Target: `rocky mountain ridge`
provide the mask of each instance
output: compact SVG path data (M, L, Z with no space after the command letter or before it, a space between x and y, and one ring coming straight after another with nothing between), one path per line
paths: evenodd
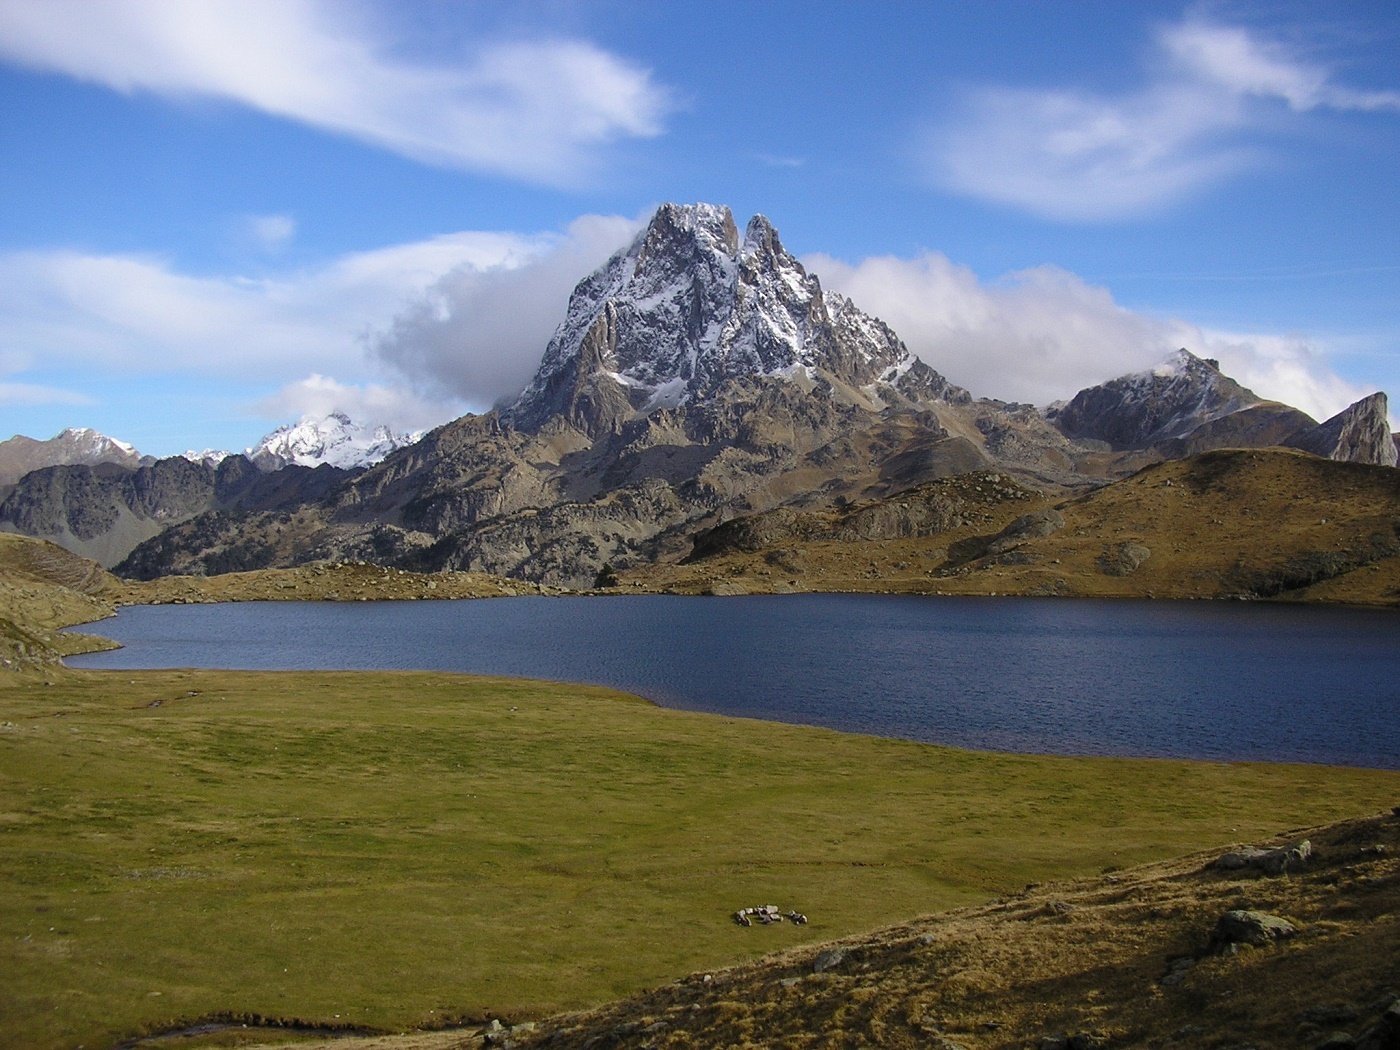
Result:
M260 511L240 504L187 515L135 551L120 571L141 577L332 560L365 561L411 569L489 572L553 585L588 586L602 567L677 561L689 553L694 535L729 520L782 507L819 510L880 498L946 477L984 470L1005 473L1018 484L1052 496L1080 493L1160 461L1219 448L1293 445L1331 458L1395 464L1383 393L1364 400L1323 425L1285 405L1265 401L1220 372L1216 363L1179 350L1156 370L1107 382L1047 411L969 395L910 352L889 327L829 291L790 254L764 216L751 218L742 237L729 209L699 204L663 206L633 242L579 284L531 382L515 401L489 414L459 418L327 490Z
M50 439L41 441L19 434L0 443L0 485L13 485L29 472L40 467L73 464L94 465L108 463L132 469L152 461L152 457L144 457L132 446L89 428L67 428Z
M145 464L133 471L111 464L51 466L28 472L0 503L0 530L47 539L109 568L122 560L141 542L156 536L169 526L207 512L266 511L324 497L348 477L347 472L327 465L315 468L294 466L270 473L258 469L244 455L226 457L215 466L175 456ZM228 567L244 567L232 561Z

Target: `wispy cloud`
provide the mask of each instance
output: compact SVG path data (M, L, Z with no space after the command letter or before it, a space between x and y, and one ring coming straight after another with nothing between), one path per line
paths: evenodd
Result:
M74 405L85 405L93 403L91 398L77 392L55 387L37 384L0 382L0 405L17 406L31 406L61 404Z
M248 216L247 220L247 231L257 245L267 252L274 253L284 248L296 233L296 222L291 216L280 214Z
M1249 31L1193 18L1161 29L1156 40L1160 61L1138 90L1120 95L1105 95L1065 88L1041 89L988 86L969 89L945 124L927 136L923 156L928 176L942 187L1061 221L1105 221L1149 213L1252 166L1262 154L1251 133L1263 129L1277 111L1351 110L1400 112L1400 92L1359 90L1335 83L1331 71Z
M381 46L359 5L312 0L8 0L0 6L0 59L97 83L124 92L148 91L170 97L215 97L364 141L425 162L555 184L575 183L597 165L597 147L620 138L658 136L671 104L669 94L646 69L582 40L546 39L483 44L453 63L430 63L393 56Z
M990 284L938 253L929 252L912 259L877 256L853 265L826 256L807 256L803 261L827 286L851 297L859 306L887 321L923 360L975 394L1044 405L1116 376L1150 368L1180 346L1220 361L1225 372L1263 396L1290 404L1323 419L1374 389L1358 387L1337 375L1318 343L1301 336L1209 330L1179 319L1155 317L1121 307L1107 289L1089 284L1076 275L1050 265L1018 272Z

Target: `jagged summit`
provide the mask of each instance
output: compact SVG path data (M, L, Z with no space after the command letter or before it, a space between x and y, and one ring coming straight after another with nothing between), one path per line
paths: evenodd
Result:
M879 409L888 399L965 400L967 396L913 356L890 329L843 298L822 291L819 280L783 247L778 233L762 214L751 218L741 239L730 209L718 206L665 204L633 242L575 288L565 318L549 344L533 381L503 415L516 426L530 431L557 414L595 434L634 416L705 400L729 379L779 377L802 383L828 382L845 396Z
M1146 448L1168 440L1184 437L1204 424L1262 403L1261 398L1221 372L1217 361L1201 358L1184 348L1174 352L1152 369L1123 376L1081 391L1067 403L1049 407L1045 416L1070 438L1106 441L1115 449Z

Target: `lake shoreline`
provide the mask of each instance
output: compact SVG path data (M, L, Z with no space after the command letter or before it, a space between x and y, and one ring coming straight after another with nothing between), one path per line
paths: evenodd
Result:
M1134 756L1395 768L1400 742L1384 710L1400 665L1394 644L1400 625L1388 610L1224 602L991 600L981 597L817 594L734 598L705 603L667 595L631 595L595 603L586 596L524 597L498 603L348 602L244 602L128 607L104 633L135 648L72 658L73 668L197 667L257 670L428 670L594 684L642 695L663 706L995 752Z

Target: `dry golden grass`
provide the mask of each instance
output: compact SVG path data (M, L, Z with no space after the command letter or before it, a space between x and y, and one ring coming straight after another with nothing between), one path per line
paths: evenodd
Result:
M789 589L929 593L1184 598L1261 597L1290 600L1400 605L1400 470L1327 461L1291 449L1224 450L1156 466L1077 499L988 500L980 509L983 520L923 538L853 542L784 542L754 553L732 552L690 564L650 566L623 573L623 589L702 593L717 589L758 592ZM1022 513L1057 507L1066 522L1058 531L998 555L959 561L957 551L978 538L989 539ZM1150 551L1135 571L1114 574L1124 543Z

